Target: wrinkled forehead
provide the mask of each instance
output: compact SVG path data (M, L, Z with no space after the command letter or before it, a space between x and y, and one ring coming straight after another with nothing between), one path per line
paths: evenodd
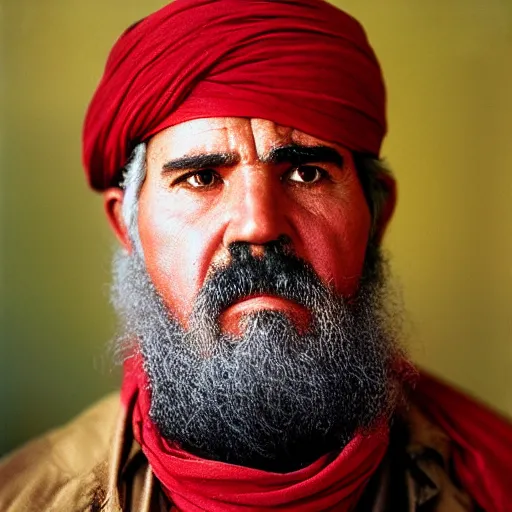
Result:
M281 125L270 120L255 118L227 117L216 117L214 118L202 118L184 122L165 129L150 138L148 142L148 159L156 161L176 158L187 155L191 155L215 153L226 153L238 155L241 160L255 156L264 161L275 148L294 145L312 147L316 146L331 147L342 154L349 151L339 144L321 139L293 127Z

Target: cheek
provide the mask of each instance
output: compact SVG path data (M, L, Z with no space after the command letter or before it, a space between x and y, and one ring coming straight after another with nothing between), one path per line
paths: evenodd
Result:
M180 196L171 198L164 192L144 186L140 197L138 226L147 269L152 282L167 306L185 328L192 309L194 300L205 278L218 249L222 244L224 226L222 220L225 216L220 206L214 207L211 202L199 203L180 200ZM291 231L298 254L310 263L323 281L331 284L340 295L349 296L356 291L363 266L371 221L370 214L363 194L357 182L331 194L322 194L307 201L302 201L289 197L285 199Z
M138 223L147 271L155 287L169 309L185 328L193 305L194 300L208 269L214 247L218 246L218 234L204 216L191 205L185 205L181 210L175 202L152 193L143 191L140 198ZM196 221L201 218L203 222Z
M305 260L309 261L323 282L331 284L339 295L351 296L357 289L363 268L371 222L371 216L362 190L358 186L344 194L342 198L333 196L324 201L319 201L308 209L308 217L301 216L297 219Z

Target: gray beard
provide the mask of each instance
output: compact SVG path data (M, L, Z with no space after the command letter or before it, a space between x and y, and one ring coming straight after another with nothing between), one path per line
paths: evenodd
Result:
M186 332L166 307L151 282L142 259L135 251L130 255L120 252L115 255L112 300L121 321L121 333L116 342L116 350L125 356L140 350L151 389L150 417L167 440L192 453L209 459L276 472L287 472L306 466L324 454L341 450L358 431L369 431L379 419L388 417L395 408L400 386L393 372L393 363L404 354L396 341L398 314L386 310L385 264L377 247L369 247L358 294L347 301L322 284L310 266L288 252L283 241L270 244L263 258L253 258L247 245L235 244L231 248L232 264L226 269L216 269L198 294ZM223 333L218 324L219 314L236 299L255 293L273 293L298 302L311 313L311 325L302 334L284 313L273 311L258 311L244 317L241 337Z

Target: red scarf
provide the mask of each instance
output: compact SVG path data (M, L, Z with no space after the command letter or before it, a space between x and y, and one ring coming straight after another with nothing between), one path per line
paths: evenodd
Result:
M171 445L160 436L155 426L149 419L150 396L146 378L137 357L126 362L122 394L123 404L135 403L132 420L134 434L169 499L182 512L224 512L272 510L302 512L336 511L343 512L352 510L358 502L369 479L380 463L386 451L388 443L388 428L384 424L370 436L357 435L336 458L326 455L307 467L291 473L279 474L198 458Z
M308 467L292 473L277 474L201 459L169 445L160 436L148 416L150 399L147 380L137 357L126 362L122 394L123 404L135 403L132 419L134 434L149 461L154 472L172 502L183 512L209 511L214 512L278 510L303 512L336 511L349 511L356 505L367 482L384 456L388 442L387 428L383 427L371 436L356 436L334 461L328 456L324 456ZM512 502L512 425L505 419L427 374L423 371L410 399L451 438L455 473L462 486L486 512L506 512Z

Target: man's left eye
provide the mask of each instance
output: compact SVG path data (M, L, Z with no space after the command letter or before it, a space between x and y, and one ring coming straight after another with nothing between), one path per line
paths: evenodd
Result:
M319 167L308 165L301 165L303 166L296 167L291 170L288 175L288 179L295 182L309 184L314 183L322 179L325 175L325 171Z

